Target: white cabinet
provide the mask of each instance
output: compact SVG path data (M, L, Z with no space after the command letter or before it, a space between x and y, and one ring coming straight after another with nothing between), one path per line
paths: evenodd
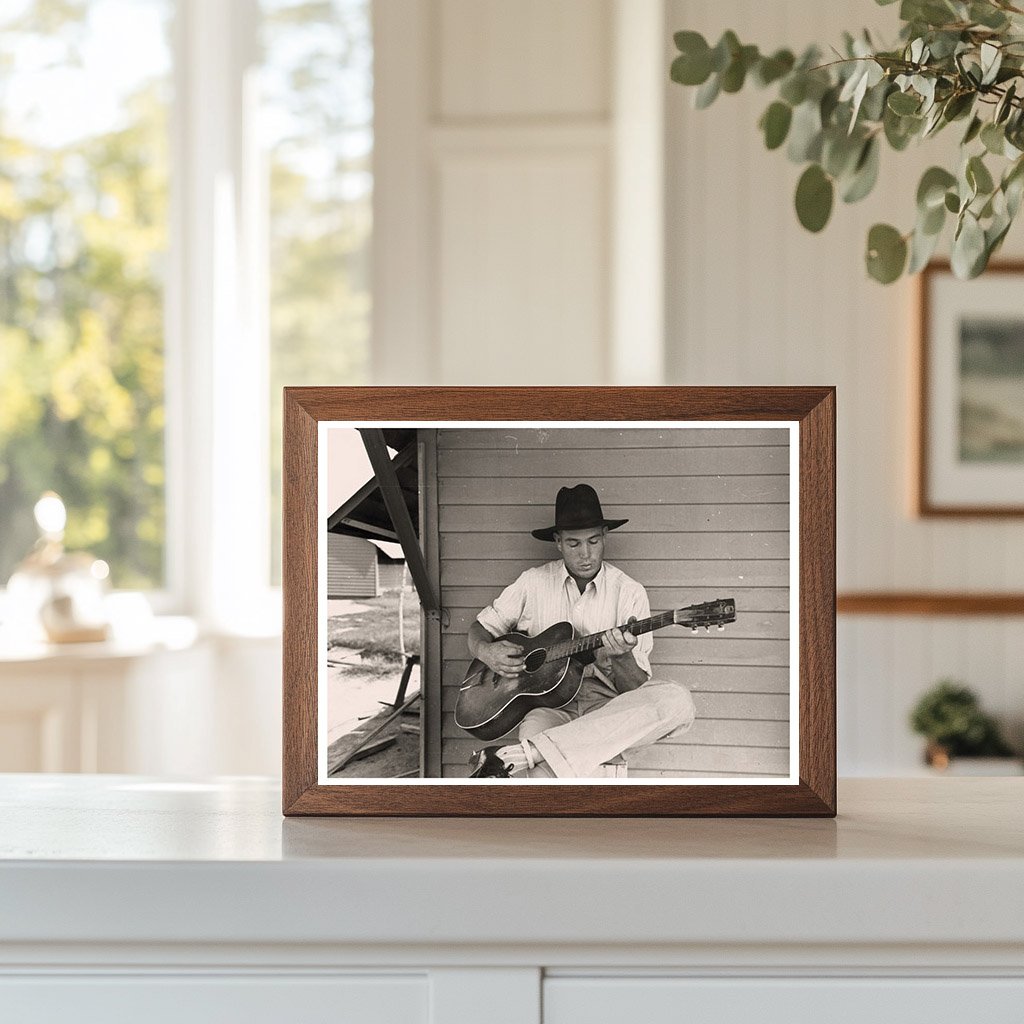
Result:
M66 1019L81 1024L117 1024L142 1020L147 1024L388 1024L428 1024L428 984L425 972L415 976L363 975L312 977L302 975L267 977L249 975L221 976L198 975L115 977L100 974L90 977L0 978L0 1018L19 1024L49 1024Z
M975 1020L993 1024L1019 1024L1024 1017L1024 979L970 978L925 979L820 977L810 978L552 977L544 983L544 1024L622 1024L629 1021L642 1021L646 1024L678 1024L682 1021L698 1021L702 1024L735 1024L739 1021L756 1021L760 1024L789 1024L812 1021L816 1024L930 1024Z
M1020 1024L1024 1019L1024 804L1018 779L840 780L837 821L751 820L281 819L279 786L262 780L28 775L0 777L0 1023L41 1024L67 1019L86 1024L269 1024L280 1021L374 1024L731 1024L748 1020L762 1024Z

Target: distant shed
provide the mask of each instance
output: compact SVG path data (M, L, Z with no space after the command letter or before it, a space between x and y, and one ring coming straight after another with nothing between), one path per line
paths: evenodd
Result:
M376 597L381 593L378 571L377 547L365 539L328 532L327 539L327 599L361 598Z

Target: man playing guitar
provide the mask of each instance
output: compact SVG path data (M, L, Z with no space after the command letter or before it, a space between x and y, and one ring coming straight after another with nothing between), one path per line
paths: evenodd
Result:
M527 714L518 727L518 741L473 752L471 777L592 778L600 765L629 748L652 743L672 732L692 726L696 709L688 689L679 682L651 679L652 633L637 636L615 625L651 616L645 588L603 558L607 534L629 520L605 520L596 490L586 483L558 490L554 526L530 531L537 539L554 542L561 558L525 571L479 614L467 633L470 654L500 676L515 677L523 671L522 647L498 637L515 630L532 636L557 622L568 621L582 634L603 632L603 645L594 652L594 662L586 668L578 695L561 708L536 707Z

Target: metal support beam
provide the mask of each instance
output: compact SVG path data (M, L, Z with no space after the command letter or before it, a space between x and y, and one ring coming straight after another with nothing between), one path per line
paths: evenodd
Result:
M402 494L401 488L381 430L377 428L360 428L360 433L387 510L401 545L423 609L428 613L439 614L440 604L433 590L417 535Z
M337 523L342 522L351 523L365 529L373 529L364 524L350 518L351 513L361 505L365 499L378 489L378 483L376 479L371 479L365 483L329 517L327 526L329 533ZM417 444L415 439L398 453L390 464L396 469L408 465L416 459ZM397 536L392 532L387 532L387 539L398 540ZM382 532L378 529L374 532Z

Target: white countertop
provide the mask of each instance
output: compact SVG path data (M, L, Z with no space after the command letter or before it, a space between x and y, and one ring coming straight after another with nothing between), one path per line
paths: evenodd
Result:
M125 776L0 776L0 942L239 942L325 942L344 945L616 944L745 943L968 943L1020 947L1024 938L1024 780L963 778L842 781L839 790L840 817L832 820L558 819L283 819L277 783L242 778L179 783Z

